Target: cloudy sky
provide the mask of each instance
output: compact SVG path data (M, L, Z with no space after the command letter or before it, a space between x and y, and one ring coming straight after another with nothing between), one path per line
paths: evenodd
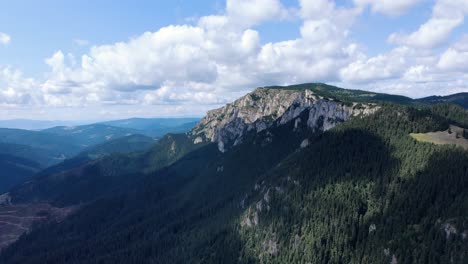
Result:
M130 117L201 116L208 110L224 104L259 86L292 84L308 82L325 82L348 88L355 88L420 97L436 94L440 95L468 91L468 22L464 21L468 14L468 0L196 0L159 1L155 0L101 1L59 0L0 0L0 119L24 118L39 119L109 119Z

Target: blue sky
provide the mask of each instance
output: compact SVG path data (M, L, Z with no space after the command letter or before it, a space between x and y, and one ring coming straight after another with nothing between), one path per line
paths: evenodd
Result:
M44 60L56 51L61 50L77 53L85 53L89 47L77 45L74 40L79 39L86 40L93 45L102 45L126 40L133 36L139 35L146 31L155 31L162 27L172 24L180 24L187 23L186 19L191 16L200 16L215 12L221 4L214 1L140 1L114 1L110 0L88 1L72 0L68 1L56 0L37 1L33 0L20 0L16 1L1 1L0 18L1 32L8 32L12 39L10 46L0 49L1 62L22 68L24 72L38 77L47 69Z
M413 97L468 91L468 53L466 16L468 12L468 0L282 0L118 1L0 0L0 97L1 119L20 118L47 119L91 119L99 115L99 119L135 116L200 116L210 109L228 102L258 86L323 81L349 88L356 88L402 94Z
M101 45L123 41L147 31L155 31L164 26L175 24L184 24L192 22L191 18L195 19L207 15L224 13L225 1L202 0L194 1L187 0L165 1L152 0L118 1L107 0L91 1L72 0L68 1L56 0L44 0L40 1L30 0L1 1L0 18L1 32L8 32L12 39L12 44L0 50L1 63L21 68L23 72L35 77L40 77L43 72L47 70L44 60L56 51L61 50L78 54L86 52L89 47L79 45L73 40L85 40L94 45ZM404 16L398 17L383 16L379 14L373 14L368 10L365 14L356 24L353 37L366 45L371 54L377 54L389 48L385 41L386 37L392 32L402 30L416 29L430 14L430 5L421 4L418 8L414 8ZM262 42L277 41L299 37L300 19L292 19L288 21L273 21L254 27L262 32ZM299 8L299 3L293 0L281 1L289 7ZM338 1L343 5L349 5L349 1Z

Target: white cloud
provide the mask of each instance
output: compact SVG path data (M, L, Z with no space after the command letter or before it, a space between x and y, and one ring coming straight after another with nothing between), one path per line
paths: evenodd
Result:
M447 49L441 56L439 61L437 65L440 69L450 71L457 71L466 72L468 68L468 35L465 35L456 43Z
M449 18L433 18L421 26L417 31L412 33L408 35L404 34L394 33L389 36L389 42L397 44L401 44L415 47L424 48L433 48L445 43L450 34L453 30L455 28L463 23L463 16L456 16Z
M238 24L242 26L247 27L269 20L273 19L284 18L288 16L288 12L283 6L279 0L226 0L226 11L227 17L231 18L231 23Z
M38 83L34 79L30 78L25 78L22 72L16 69L12 69L11 67L0 67L0 106L27 105L42 104L41 92L37 90Z
M410 34L395 33L389 36L389 42L399 45L391 50L369 58L364 52L356 60L340 70L341 83L347 84L364 89L369 89L382 92L393 93L414 96L425 96L433 94L447 94L465 90L468 82L468 55L467 38L465 37L449 47L441 55L439 47L446 43L455 28L463 24L465 15L468 10L468 0L437 0L433 6L431 18L420 26L418 30Z
M406 60L407 56L410 51L406 48L397 48L388 53L369 58L363 57L351 63L340 71L340 76L343 81L356 83L373 81L394 78L401 74L407 62Z
M46 64L50 66L51 67L53 72L60 72L64 67L64 54L61 52L63 51L57 51L52 57L48 58L45 60Z
M421 0L354 0L354 3L359 6L362 7L370 6L372 11L375 13L382 13L388 15L395 16L403 14L413 7L423 1Z
M225 15L218 15L202 17L195 26L185 25L164 27L155 32L147 32L128 41L107 45L93 47L77 61L73 55L59 51L45 61L52 68L47 79L41 87L47 101L55 105L80 104L91 104L97 102L138 104L136 103L155 104L178 103L220 104L238 95L240 86L245 92L253 86L269 84L304 82L312 80L332 80L337 78L338 69L350 61L355 54L356 44L347 42L347 34L359 10L340 8L330 1L313 2L301 1L301 12L304 22L300 30L302 36L298 39L261 45L259 32L245 27L285 15L287 10L278 0L257 0L255 1L228 1ZM327 6L323 12L319 12L320 6L313 6L317 4Z
M355 54L356 44L350 42L347 38L348 33L353 23L354 18L359 14L359 10L352 8L345 8L337 7L333 1L321 0L307 1L309 0L300 0L300 15L304 21L300 29L301 38L293 40L265 44L261 50L257 57L256 67L257 75L261 75L260 82L274 84L288 84L302 82L306 82L311 80L328 81L337 79L338 69L350 62Z
M468 13L468 0L438 0L433 8L432 17L425 23L420 26L418 30L410 34L396 33L391 34L388 39L390 43L410 46L418 48L426 48L428 49L437 47L445 43L452 32L455 28L463 24L464 20L464 16Z
M278 0L228 0L224 12L199 18L193 25L170 25L151 32L147 32L126 41L90 47L85 54L78 56L59 50L44 61L51 68L42 81L25 78L20 72L7 67L0 76L0 105L24 105L47 106L56 108L75 107L97 110L100 106L118 112L125 108L137 105L143 109L156 109L162 113L169 109L179 114L196 113L191 111L204 111L232 100L256 86L289 84L314 81L333 82L342 86L414 95L426 95L430 92L438 93L461 90L468 82L466 37L447 48L439 55L440 49L433 48L443 43L458 24L463 22L465 0L458 0L459 6L453 16L446 15L455 9L450 1L438 1L434 6L431 18L414 33L407 35L392 35L392 41L398 46L374 56L368 56L365 49L353 37L353 25L366 6L377 12L391 15L402 14L420 1L382 1L356 0L355 6L342 6L330 0L299 0L299 9L293 12ZM294 16L302 21L296 38L282 41L262 43L262 35L255 26L270 20L282 20ZM440 19L447 19L449 23L455 21L453 26L445 25Z
M6 45L10 43L11 42L11 38L8 34L0 32L0 44L2 45Z

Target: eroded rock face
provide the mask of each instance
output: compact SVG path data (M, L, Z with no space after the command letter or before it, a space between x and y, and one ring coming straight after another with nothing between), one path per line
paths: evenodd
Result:
M268 128L277 122L280 124L285 124L297 117L304 111L309 111L309 117L306 124L312 129L326 131L354 116L367 115L375 112L379 107L373 104L347 104L318 96L309 90L288 90L264 88L259 88L245 96L221 108L210 111L197 125L190 133L194 139L194 143L199 143L205 141L218 143L219 150L223 152L232 146L241 143L244 135L251 131L259 132Z

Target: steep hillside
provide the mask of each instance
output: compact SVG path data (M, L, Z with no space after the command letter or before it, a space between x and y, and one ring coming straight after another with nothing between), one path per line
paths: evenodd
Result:
M124 191L133 184L144 178L146 174L153 172L178 160L188 153L205 146L208 142L203 142L198 139L204 131L198 131L194 130L187 135L167 135L146 152L129 155L110 155L94 161L91 160L90 153L85 153L41 172L37 178L10 191L6 196L13 204L48 203L57 206L66 207L92 201L100 197ZM347 106L341 102L330 102L325 99L316 97L308 92L294 92L286 92L292 99L281 104L271 104L271 111L287 115L290 120L295 119L294 128L307 127L313 132L319 133L336 125L354 116L370 114L379 108L374 105L352 105ZM247 101L258 92L267 97L248 107L255 110L259 120L255 121L250 120L246 125L257 125L265 127L280 126L288 122L285 118L274 120L269 113L261 110L269 100L269 94L275 94L274 98L278 102L283 100L283 93L277 94L277 90L270 90L260 89L227 107L220 112L230 112L233 104L236 108L238 103ZM242 131L242 138L251 138L262 130ZM300 114L304 115L302 111L307 112L307 116L297 119ZM225 131L226 127L220 126L218 131ZM199 123L202 124L207 121L209 116ZM226 118L238 118L233 115ZM242 121L236 123L242 126ZM106 149L110 144L106 142Z
M7 191L11 188L18 184L23 182L31 177L41 169L41 165L32 160L6 154L0 154L0 169L1 167L0 176L0 193ZM3 146L0 144L0 148Z
M143 177L145 173L151 172L173 163L189 152L203 145L193 145L185 135L174 135L168 134L148 149L141 152L135 152L128 154L111 153L95 160L90 159L86 153L57 166L48 169L40 173L38 177L13 189L8 193L9 199L14 203L20 204L40 201L51 203L58 206L69 206L91 201L103 196L124 191Z
M12 187L27 180L40 171L54 165L64 162L68 164L78 164L77 161L83 162L91 160L108 153L125 153L133 151L142 150L154 143L154 139L138 135L131 137L114 140L107 140L101 145L95 146L95 143L102 141L98 138L92 138L84 142L80 136L72 136L68 133L56 134L51 134L42 132L14 129L0 129L0 192L6 191ZM76 157L74 157L82 151L86 152ZM86 148L86 144L93 144Z
M0 192L6 191L14 186L26 181L36 174L43 175L54 172L61 172L74 169L93 160L109 154L122 154L145 150L155 143L153 138L137 134L140 130L116 127L101 124L72 127L57 127L41 131L32 131L16 129L0 129ZM160 135L166 131L183 132L188 131L194 124L189 122L194 119L149 119L147 120L139 120L134 124L127 124L127 126L140 126L145 128L148 134ZM125 126L125 120L115 121L117 125ZM154 128L149 127L156 122L159 123Z
M151 138L139 135L132 135L107 142L88 149L75 157L37 173L31 180L14 187L7 193L0 196L0 220L3 215L9 222L0 223L0 249L12 243L36 224L47 222L61 221L69 214L73 212L83 204L106 196L119 194L126 191L143 177L143 172L158 169L175 161L191 149L197 147L189 142L185 135L169 135L156 142ZM20 211L20 215L14 213Z
M155 144L155 139L141 135L131 135L112 140L87 148L79 154L56 165L49 167L36 175L39 177L68 171L86 164L93 160L101 158L107 155L129 154L128 153L145 151Z
M78 153L81 148L77 145L73 143L72 139L64 136L53 136L33 131L14 129L0 129L0 193L6 191L15 185L23 182L31 177L40 170L52 165L59 163L65 159L73 156Z
M19 158L27 159L33 161L39 165L39 168L44 168L52 164L59 162L63 160L63 156L56 156L50 151L39 148L20 144L8 143L0 143L0 154L18 157Z
M412 103L394 104L396 97L376 94L370 98L387 98L391 103L374 100L356 100L363 97L350 91L351 96L336 97L348 91L320 88L318 93L312 89L281 88L260 88L223 108L212 111L188 134L168 135L144 153L107 156L65 172L47 175L13 190L3 198L6 208L49 204L54 210L81 207L62 221L45 221L2 252L0 261L6 263L411 263L466 263L468 224L468 152L458 147L418 142L409 134L448 130L450 124L468 128L468 111L450 104L425 107Z
M265 177L265 182L249 193L250 205L240 218L240 240L246 245L245 256L261 263L341 263L465 263L467 244L463 241L467 221L465 209L468 202L466 194L468 187L467 175L468 153L460 148L418 143L407 135L412 131L434 131L447 126L446 122L436 117L430 122L429 115L398 107L390 107L364 120L353 120L324 135L321 140L300 152L293 155Z

